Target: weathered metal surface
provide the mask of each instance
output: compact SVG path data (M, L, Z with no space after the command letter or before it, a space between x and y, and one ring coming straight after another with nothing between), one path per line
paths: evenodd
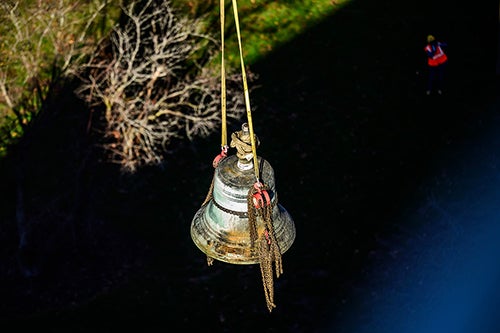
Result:
M260 262L257 250L251 246L249 227L249 221L247 215L247 197L249 191L255 183L255 177L253 169L243 170L237 167L238 159L235 155L228 157L221 161L215 173L214 180L213 198L205 205L199 209L192 220L191 229L191 237L198 248L208 256L217 260L233 264L255 264ZM295 238L295 226L289 213L278 202L275 186L274 171L268 162L259 157L259 162L261 169L260 175L263 183L268 186L271 199L273 225L277 241L282 254L290 248ZM264 230L264 223L259 217L257 223L257 230L259 237Z

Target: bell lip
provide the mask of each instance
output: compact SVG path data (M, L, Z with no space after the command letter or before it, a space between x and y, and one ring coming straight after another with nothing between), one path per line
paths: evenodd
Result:
M199 241L206 238L202 237L197 237L198 235L203 236L197 232L195 227L197 218L200 215L204 214L204 212L211 203L210 201L209 203L201 207L193 217L190 228L190 235L193 242L199 250L205 254L206 256L219 261L230 264L243 265L251 265L260 263L260 258L257 256L245 256L241 254L235 255L229 257L225 254L209 250L211 249ZM278 203L280 213L286 215L289 222L288 227L291 232L290 237L286 243L279 242L281 255L284 255L293 245L296 239L296 229L294 221L287 210L282 205ZM283 248L280 245L288 245Z
M213 259L226 263L230 264L247 265L257 264L260 262L258 257L252 258L251 256L250 258L241 256L241 255L234 258L228 258L222 254L216 252L210 251L200 242L196 236L197 234L194 227L192 222L191 226L190 231L191 238L196 247L207 256Z
M260 264L260 261L258 257L251 259L229 259L221 255L217 255L217 253L213 252L206 251L206 250L197 240L193 235L193 230L191 227L191 237L193 242L200 251L206 255L206 256L218 261L229 264L244 265L251 265ZM281 252L282 256L291 248L296 238L295 232L289 247L285 251Z

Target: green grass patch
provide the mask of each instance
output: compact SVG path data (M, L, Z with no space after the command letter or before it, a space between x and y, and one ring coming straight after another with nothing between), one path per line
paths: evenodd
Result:
M48 87L54 87L91 52L95 49L97 42L108 33L119 17L120 11L118 4L103 4L103 8L98 10L98 2L76 2L69 0L63 0L56 2L31 1L5 2L0 5L0 69L0 94L0 158L6 154L8 146L14 144L24 133L24 129L37 115L51 91Z
M245 64L251 64L257 62L275 49L294 38L302 32L339 10L352 0L292 0L286 1L264 0L237 0L243 53ZM204 18L211 34L220 38L220 15L219 0L199 0L186 2L182 0L173 0L175 6L191 15ZM225 44L226 62L229 67L240 67L239 51L232 5L232 0L225 0L225 28Z
M241 9L242 15L240 16L242 41L245 61L250 64L259 60L274 49L296 37L300 33L333 13L341 7L341 4L347 3L347 0L336 2L330 1L299 0L295 1L252 1L247 1L246 7L242 2ZM237 47L233 41L227 41L228 48ZM234 51L230 53L235 58ZM232 57L229 61L235 61Z

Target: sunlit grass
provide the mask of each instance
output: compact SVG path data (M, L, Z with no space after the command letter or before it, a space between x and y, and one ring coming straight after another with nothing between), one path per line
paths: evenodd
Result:
M333 14L351 0L295 0L289 1L247 0L238 2L238 11L242 41L243 52L245 63L251 64L257 61L280 46L296 37L302 32L320 21ZM237 63L239 55L238 46L234 35L229 35L226 44L228 63L233 64ZM232 10L228 15L227 24L234 25Z
M332 15L352 0L241 0L237 0L238 11L243 53L245 64L251 64L261 59L280 46L296 37L305 30L317 24L327 17ZM209 28L209 33L220 38L220 0L192 0L187 2L183 0L172 0L176 7L190 15L203 18ZM225 59L228 67L239 67L239 49L236 34L236 29L232 5L232 0L225 0Z
M105 11L97 12L96 2L76 2L69 0L63 0L57 3L29 0L22 2L7 2L0 5L0 83L0 115L0 158L6 154L8 146L14 144L23 136L25 128L39 112L50 91L49 87L54 87L73 64L77 65L94 47L93 43L108 33L120 15L119 4L107 5ZM84 40L75 40L75 36L86 36Z

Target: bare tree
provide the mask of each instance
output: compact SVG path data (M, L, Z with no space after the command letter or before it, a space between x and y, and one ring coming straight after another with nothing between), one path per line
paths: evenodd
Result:
M126 20L112 32L109 45L103 45L98 55L86 65L88 70L78 94L94 107L102 106L105 124L104 134L105 140L102 145L112 162L120 164L124 171L132 171L143 165L160 163L163 159L162 155L168 150L173 138L186 138L191 139L196 136L207 136L219 127L220 119L220 76L206 65L209 59L217 55L217 42L208 35L201 32L202 23L189 18L176 16L169 1L157 1L149 0L141 2L133 1L122 9ZM228 117L238 119L244 112L244 102L240 75L227 75L227 97Z

